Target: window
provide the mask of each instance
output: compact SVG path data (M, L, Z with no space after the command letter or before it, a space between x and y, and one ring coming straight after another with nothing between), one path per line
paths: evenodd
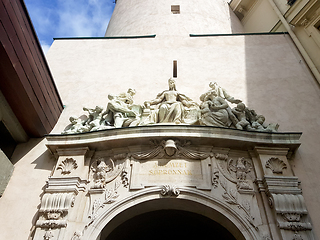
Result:
M173 78L177 78L177 62L175 59L173 62Z
M171 12L174 14L180 14L180 5L171 5Z

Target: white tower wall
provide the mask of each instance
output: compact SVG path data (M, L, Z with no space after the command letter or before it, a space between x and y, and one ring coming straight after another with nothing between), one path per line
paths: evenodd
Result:
M155 0L142 1L140 0L118 0L117 2L106 33L105 37L118 36L132 36L157 34L157 36L178 36L176 35L186 36L190 34L195 34L230 33L243 32L243 28L238 19L230 9L226 1L222 0L162 0L163 1ZM171 11L171 5L180 5L180 14L173 14Z

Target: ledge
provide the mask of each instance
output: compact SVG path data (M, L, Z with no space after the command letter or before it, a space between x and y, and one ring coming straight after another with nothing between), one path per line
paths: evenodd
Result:
M223 34L189 34L190 37L207 37L224 36L238 36L255 35L275 35L288 34L288 32L262 32L258 33L239 33Z
M302 133L298 132L282 133L277 133L255 132L233 129L215 127L203 126L177 125L152 125L145 126L111 129L85 133L76 134L60 135L54 134L46 136L48 149L53 153L56 153L58 148L71 148L88 147L92 150L105 150L124 147L140 145L150 145L150 140L163 140L170 139L188 140L194 145L198 145L237 149L242 150L250 150L257 146L266 147L289 148L289 151L294 151L301 145L300 138Z
M71 37L55 38L52 39L56 40L88 40L88 39L92 40L96 40L113 39L124 39L141 38L155 38L156 36L156 34L151 35L135 36L122 36L104 37Z

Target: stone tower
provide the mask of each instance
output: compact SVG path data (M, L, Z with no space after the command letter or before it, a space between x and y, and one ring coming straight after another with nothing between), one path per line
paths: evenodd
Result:
M168 0L161 1L153 0L146 1L134 0L118 0L116 5L105 35L106 37L123 36L139 36L156 34L160 37L163 36L167 37L178 36L187 36L191 33L196 34L225 34L242 32L242 27L239 21L229 7L226 1L222 0L203 0L199 1L195 0L180 0L176 1Z

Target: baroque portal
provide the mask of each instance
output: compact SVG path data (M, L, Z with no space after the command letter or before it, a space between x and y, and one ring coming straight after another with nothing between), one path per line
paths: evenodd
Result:
M130 88L126 93L110 94L107 107L84 108L88 113L87 118L72 118L72 122L61 135L47 135L48 149L56 156L57 162L52 175L49 179L42 198L34 239L107 239L119 218L120 222L128 221L135 216L131 211L141 205L141 214L146 213L149 205L154 201L159 202L159 207L149 211L161 210L160 206L174 210L193 212L193 205L204 209L205 215L221 228L240 239L313 239L312 227L297 178L293 176L289 163L290 157L299 146L300 133L276 133L278 124L264 124L265 118L246 106L241 100L234 97L216 83L209 83L210 89L199 96L200 104L177 91L174 79L169 79L169 89L159 93L155 99L145 101L143 105L135 104L133 100L136 91ZM278 227L270 230L269 223L264 221L265 217L270 222L275 222ZM274 213L274 216L267 215L266 210ZM246 232L241 231L244 225Z

